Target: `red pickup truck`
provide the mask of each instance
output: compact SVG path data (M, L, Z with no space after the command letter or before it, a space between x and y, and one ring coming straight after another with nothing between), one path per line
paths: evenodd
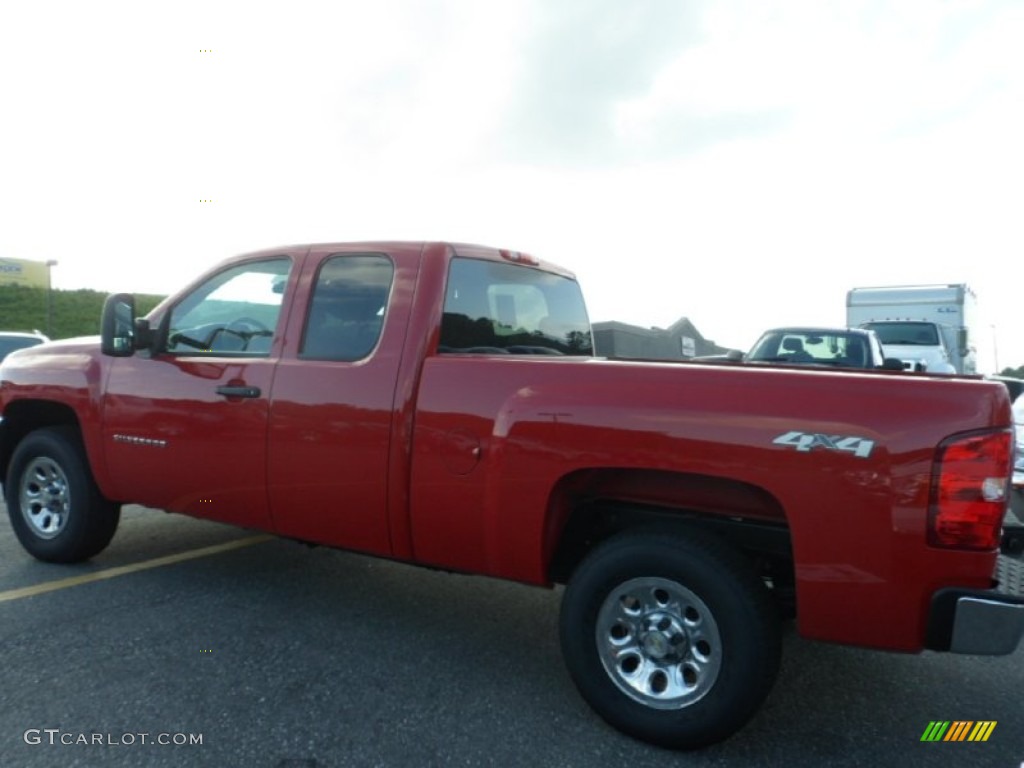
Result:
M517 252L460 244L382 242L285 247L231 259L139 319L127 294L107 299L100 339L68 340L14 353L0 367L0 469L12 528L28 552L42 560L72 563L98 554L115 534L121 504L134 503L268 531L281 536L446 569L544 585L565 584L559 630L566 664L583 697L607 722L636 737L669 747L692 748L726 738L748 721L770 691L780 663L780 619L793 617L805 637L891 650L1008 654L1024 632L1020 579L996 553L1011 478L1012 422L1007 390L999 383L889 372L839 373L798 368L631 362L595 359L584 301L571 273Z

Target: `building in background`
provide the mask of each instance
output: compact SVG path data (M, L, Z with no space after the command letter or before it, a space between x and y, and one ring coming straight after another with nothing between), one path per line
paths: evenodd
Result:
M46 262L7 258L0 258L0 285L19 285L29 287L48 288L48 266Z
M725 354L728 350L704 338L688 318L682 317L667 329L655 328L644 328L616 321L593 323L595 353L600 356L619 358L665 360L683 360L701 356Z

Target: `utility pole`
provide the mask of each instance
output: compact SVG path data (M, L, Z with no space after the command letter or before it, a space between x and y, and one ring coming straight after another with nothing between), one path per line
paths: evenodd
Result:
M45 264L47 268L47 331L46 335L50 338L53 338L53 321L52 317L53 313L52 279L51 268L58 265L57 260L47 260Z
M994 373L998 375L1000 371L998 359L997 332L997 326L993 324L991 325L992 335L992 341L994 360Z

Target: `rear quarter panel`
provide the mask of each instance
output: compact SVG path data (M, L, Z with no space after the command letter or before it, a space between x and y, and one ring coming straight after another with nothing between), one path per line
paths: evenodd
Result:
M451 356L427 358L422 373L413 450L411 521L415 557L430 563L544 584L552 534L557 536L559 511L551 496L562 479L601 469L637 469L735 481L754 487L776 502L757 510L727 499L713 513L744 517L781 515L791 531L796 571L800 631L810 637L909 650L920 647L928 601L934 589L946 586L988 587L994 554L939 551L925 545L926 514L935 446L944 438L959 431L1010 424L1009 404L999 385L897 374L834 373L726 366L650 364L589 360ZM819 446L803 451L773 441L793 431L872 441L868 456ZM694 496L654 485L629 490L634 501L693 508Z

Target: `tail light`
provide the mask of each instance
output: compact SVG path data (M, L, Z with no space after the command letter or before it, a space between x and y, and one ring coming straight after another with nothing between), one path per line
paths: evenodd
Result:
M956 436L944 441L939 445L932 483L928 525L928 541L932 546L974 550L991 550L998 546L1007 503L1014 435L1010 430Z
M539 266L540 263L538 259L528 254L516 251L504 250L505 249L499 251L501 257L511 262L535 266Z

